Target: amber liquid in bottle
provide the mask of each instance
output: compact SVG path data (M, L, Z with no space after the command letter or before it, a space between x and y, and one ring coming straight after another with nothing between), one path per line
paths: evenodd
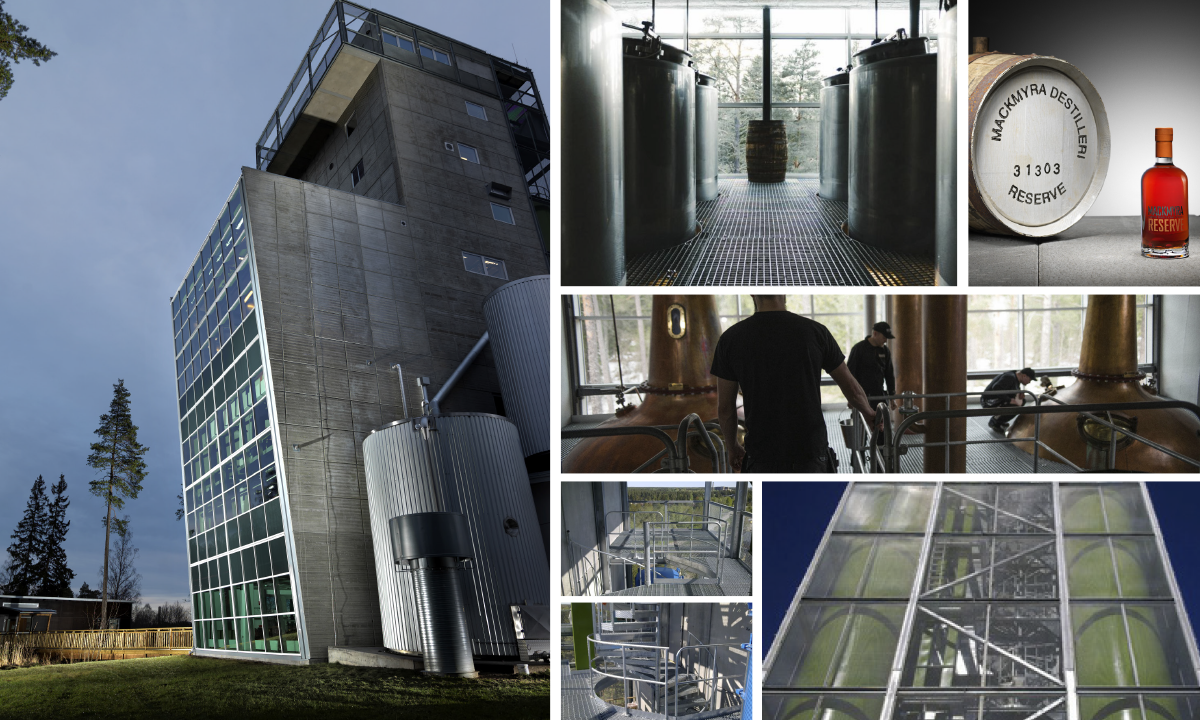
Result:
M1187 175L1174 165L1172 159L1172 146L1173 132L1172 128L1155 128L1156 150L1156 164L1143 174L1141 186L1142 230L1142 253L1144 257L1165 258L1188 258L1189 233Z

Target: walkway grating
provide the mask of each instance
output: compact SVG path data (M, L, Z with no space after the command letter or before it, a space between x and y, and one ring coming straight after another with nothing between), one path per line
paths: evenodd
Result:
M751 184L744 178L721 179L718 199L698 204L697 215L703 229L700 235L684 244L626 260L627 285L671 286L872 286L933 285L935 269L931 259L879 249L850 239L840 230L848 215L846 202L826 200L817 196L818 180L814 178L794 178L778 184Z

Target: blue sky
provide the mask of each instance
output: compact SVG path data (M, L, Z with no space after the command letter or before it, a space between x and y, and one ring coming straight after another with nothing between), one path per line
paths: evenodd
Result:
M0 490L0 558L22 513L31 484L39 473L49 482L65 473L71 498L68 560L80 583L98 584L103 544L103 504L86 490L95 473L84 463L100 414L107 410L117 378L126 380L150 471L141 496L127 505L137 546L144 598L154 604L184 597L187 591L184 529L174 518L180 475L169 301L243 166L254 164L254 145L332 3L328 0L96 3L7 0L4 9L30 28L29 34L60 54L39 68L26 61L15 67L15 86L0 104L0 374ZM510 60L514 58L534 71L545 104L550 107L548 1L401 2L380 0L373 7Z
M764 648L769 648L830 521L846 486L840 482L765 482L762 489L763 505L774 510L762 514L764 554L763 596L759 609L763 619ZM1194 624L1200 623L1200 560L1194 551L1200 541L1200 533L1195 520L1195 510L1200 504L1200 483L1185 481L1149 482L1150 495L1188 614Z

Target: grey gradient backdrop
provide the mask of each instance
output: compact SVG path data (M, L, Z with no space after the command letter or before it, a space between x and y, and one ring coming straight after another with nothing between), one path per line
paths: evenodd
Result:
M1174 127L1174 163L1192 176L1200 173L1200 64L1200 42L1196 42L1200 24L1200 3L1196 0L1006 0L1002 2L967 0L969 36L989 36L991 50L1007 53L1052 55L1075 65L1092 81L1103 101L1110 123L1112 155L1104 188L1088 214L1092 216L1140 216L1140 177L1155 162L1154 127Z
M3 7L60 56L39 68L26 61L15 67L16 85L0 105L0 392L0 562L21 514L33 480L41 473L50 482L65 473L72 502L67 550L76 592L82 580L97 586L103 546L103 504L86 490L95 473L84 463L100 416L108 407L116 380L123 377L132 394L133 415L148 453L149 474L142 495L127 505L137 546L144 598L155 605L187 594L184 528L173 518L181 474L169 301L244 165L253 166L255 143L331 4L330 0L220 1L178 3L8 0ZM549 107L549 0L409 2L378 0L366 4L511 60L532 68Z

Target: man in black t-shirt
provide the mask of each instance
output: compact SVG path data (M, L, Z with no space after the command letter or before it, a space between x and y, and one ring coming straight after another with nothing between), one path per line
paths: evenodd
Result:
M853 346L847 360L847 365L851 373L869 397L876 397L895 394L895 376L890 351L886 344L888 339L894 339L890 326L887 322L879 322L874 324L871 334Z
M871 427L876 418L862 389L850 373L838 344L824 325L787 311L784 295L754 295L756 313L726 330L717 342L711 374L718 378L719 419L732 466L744 472L784 472L815 473L828 471L828 444L825 421L821 408L820 381L822 369L835 380L851 405L862 413ZM746 429L746 448L738 444L736 400L740 388L743 399Z
M1018 391L1025 385L1037 378L1036 372L1028 367L1018 371L1007 371L994 377L986 387L984 391L1012 390L1012 394L1005 394L985 395L981 396L981 405L986 408L997 408L1009 406L1022 406L1024 402L1024 394ZM1014 415L1010 413L1001 413L992 417L989 421L989 427L995 430L1003 432Z

